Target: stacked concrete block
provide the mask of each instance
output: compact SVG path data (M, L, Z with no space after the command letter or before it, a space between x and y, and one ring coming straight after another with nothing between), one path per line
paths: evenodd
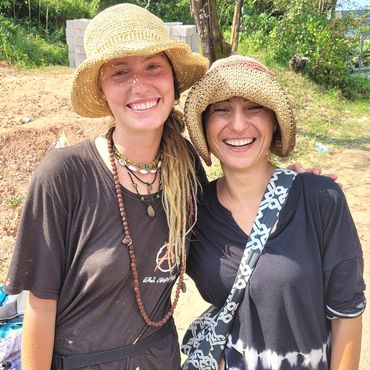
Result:
M77 67L86 57L84 49L83 38L84 32L89 22L87 19L78 19L74 20L67 20L66 29L66 37L69 54L69 63L71 67ZM198 52L199 41L195 25L183 25L182 22L167 22L166 25L170 33L171 39L184 41L189 44L189 45L194 52Z
M170 32L171 34L171 38L174 40L179 40L184 41L189 44L189 45L194 52L198 52L199 41L195 25L173 25Z
M75 20L67 20L66 25L66 39L68 47L69 57L69 63L71 67L77 67L86 57L84 46L83 36L86 28L89 23L89 19L77 19Z

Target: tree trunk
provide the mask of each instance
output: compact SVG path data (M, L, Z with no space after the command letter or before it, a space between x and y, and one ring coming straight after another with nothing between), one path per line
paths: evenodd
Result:
M29 21L31 21L31 0L28 0L28 4L29 16Z
M15 1L17 0L13 0L13 14L14 22L16 19L16 6Z
M323 11L324 4L324 0L319 0L318 3L318 9L319 13L322 13Z
M195 20L199 37L200 37L203 55L208 58L210 64L216 60L230 55L231 51L230 45L225 42L219 24L216 0L191 0L191 13Z
M258 14L262 13L264 9L264 0L256 0L255 2L255 6L257 10Z
M337 4L337 0L331 0L330 5L330 15L332 21L335 17L335 12Z
M236 0L233 19L231 34L231 50L232 52L236 52L238 48L238 42L240 27L241 17L243 4L244 0Z
M48 11L48 5L46 8L46 12L45 27L45 34L48 35L48 13L49 9Z

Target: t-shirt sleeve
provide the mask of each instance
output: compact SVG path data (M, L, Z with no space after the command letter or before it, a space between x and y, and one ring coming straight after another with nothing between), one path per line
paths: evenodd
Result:
M347 202L343 193L337 184L328 179L323 179L324 185L318 192L318 202L321 216L322 236L322 242L323 246L322 253L323 274L326 316L330 319L341 318L351 318L362 314L365 308L366 302L364 294L365 286L363 275L363 261L361 245L354 222L351 215Z
M57 299L63 277L65 262L65 239L67 224L66 189L68 185L65 174L65 166L59 155L59 150L52 150L44 159L34 173L23 208L12 259L5 283L5 291L10 294L16 294L23 290L29 290L39 298L50 299Z

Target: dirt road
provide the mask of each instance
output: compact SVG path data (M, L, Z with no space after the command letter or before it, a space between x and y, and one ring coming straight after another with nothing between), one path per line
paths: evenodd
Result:
M21 205L33 170L48 149L64 131L70 143L75 143L86 137L92 137L105 132L109 122L105 120L82 119L70 111L68 103L68 93L73 69L63 67L34 72L19 72L0 62L0 187L1 191L0 206L0 282L4 279L12 250ZM347 148L321 164L325 169L339 174L362 241L365 260L365 279L370 287L370 242L369 238L370 222L369 206L370 202L370 142L365 140L361 147ZM188 293L182 296L176 316L180 337L191 320L205 309L206 305L200 298L191 282L187 281ZM361 364L360 370L370 370L370 308L364 313L364 331ZM370 117L367 117L367 124L370 129Z

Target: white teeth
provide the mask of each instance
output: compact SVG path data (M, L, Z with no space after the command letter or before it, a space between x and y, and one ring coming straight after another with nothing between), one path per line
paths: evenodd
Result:
M251 138L249 139L228 139L224 141L226 144L234 146L244 146L249 144L253 142L253 139Z
M129 107L134 110L143 110L151 108L157 105L158 100L153 100L148 102L142 103L134 103L128 104Z

